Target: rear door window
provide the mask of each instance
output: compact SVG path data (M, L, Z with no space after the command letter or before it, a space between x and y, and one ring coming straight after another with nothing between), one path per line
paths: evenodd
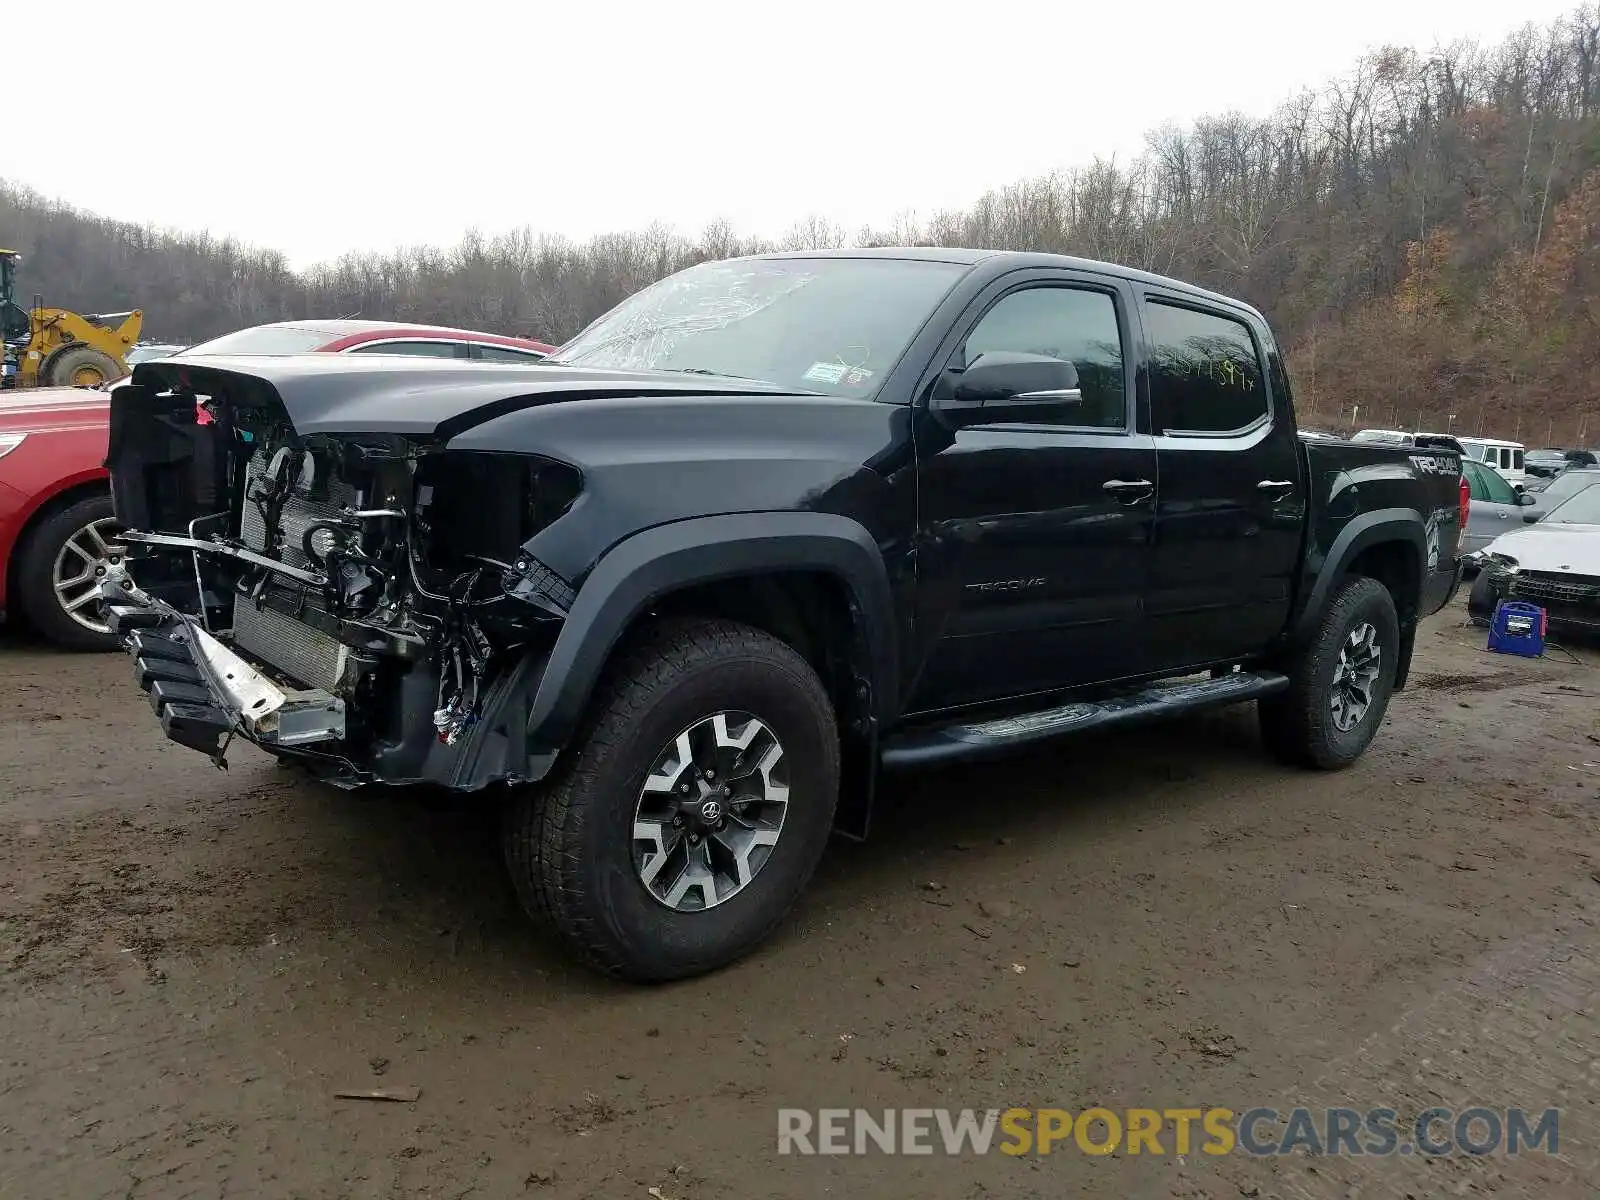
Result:
M1144 318L1148 349L1151 398L1158 427L1166 433L1239 434L1264 421L1268 414L1268 394L1258 349L1253 335L1243 320L1153 299L1145 303Z
M1487 487L1482 478L1483 472L1481 467L1470 460L1463 460L1463 473L1468 483L1470 498L1476 502L1484 502L1488 500Z

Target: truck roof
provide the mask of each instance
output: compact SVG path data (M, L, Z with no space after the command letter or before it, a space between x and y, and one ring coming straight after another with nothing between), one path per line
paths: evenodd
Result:
M912 246L908 247L864 247L833 249L784 251L745 256L752 259L870 258L941 262L974 267L987 264L1002 269L1017 269L1031 267L1066 269L1114 276L1246 310L1264 321L1264 317L1255 307L1236 297L1208 290L1192 283L1114 263L1065 255L1028 251L994 250L969 248Z
M327 334L332 338L341 337L353 334L379 332L415 331L468 336L479 339L506 337L510 336L459 327L413 322L370 319L342 318L306 318L263 323L250 328L292 328ZM510 340L522 342L530 339L511 337Z

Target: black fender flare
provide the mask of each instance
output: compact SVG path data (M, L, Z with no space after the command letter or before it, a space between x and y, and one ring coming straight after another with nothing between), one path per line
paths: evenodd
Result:
M653 602L678 588L757 573L796 570L823 571L838 577L845 586L864 631L867 661L863 666L871 688L869 716L876 718L894 710L897 673L895 612L886 564L875 540L860 523L845 517L821 513L784 512L730 514L687 519L647 529L622 540L604 554L583 579L542 671L526 722L529 763L550 762L572 737L611 654L628 627Z
M1385 508L1362 513L1351 519L1338 533L1323 559L1293 628L1293 640L1301 641L1312 633L1325 608L1334 585L1360 553L1374 545L1387 542L1400 541L1410 544L1417 554L1420 580L1426 581L1427 536L1425 522L1416 510L1404 508Z

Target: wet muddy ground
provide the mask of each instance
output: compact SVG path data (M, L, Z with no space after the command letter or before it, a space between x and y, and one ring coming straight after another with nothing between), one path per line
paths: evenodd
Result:
M890 1197L1347 1195L1349 1166L1332 1160L1181 1156L779 1157L778 1107L1284 1107L1313 1095L1367 1109L1425 1074L1411 1027L1449 1031L1442 1004L1477 1004L1442 1054L1462 1056L1452 1080L1488 1105L1565 1103L1559 1160L1364 1164L1377 1195L1439 1195L1461 1186L1503 1194L1594 1195L1594 1087L1540 1049L1600 947L1600 656L1532 661L1492 655L1454 607L1426 623L1413 676L1370 753L1346 773L1289 772L1264 756L1248 709L1059 746L1006 763L892 780L873 841L835 846L791 922L757 956L714 977L655 989L612 985L571 966L522 919L500 867L492 812L414 797L364 797L308 784L245 747L226 773L163 740L122 656L62 656L14 634L0 639L0 1189L9 1197L304 1196ZM409 1104L337 1099L337 1090L420 1088Z

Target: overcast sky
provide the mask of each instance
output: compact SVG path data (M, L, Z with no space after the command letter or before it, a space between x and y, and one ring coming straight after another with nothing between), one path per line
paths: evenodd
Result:
M117 52L90 68L49 37L5 58L5 95L43 118L9 139L0 174L105 216L230 235L286 251L297 267L351 250L453 242L471 225L492 233L524 224L577 237L661 220L691 232L720 215L744 232L775 235L812 212L857 227L966 204L991 187L1102 155L1136 155L1149 128L1233 109L1263 115L1291 93L1345 71L1364 50L1389 42L1427 48L1462 37L1494 42L1525 21L1544 23L1572 9L1572 0L1346 0L1300 7L1280 0L966 1L960 4L835 0L593 0L547 5L531 0L432 5L362 0L147 0L136 5L79 0L70 19Z

